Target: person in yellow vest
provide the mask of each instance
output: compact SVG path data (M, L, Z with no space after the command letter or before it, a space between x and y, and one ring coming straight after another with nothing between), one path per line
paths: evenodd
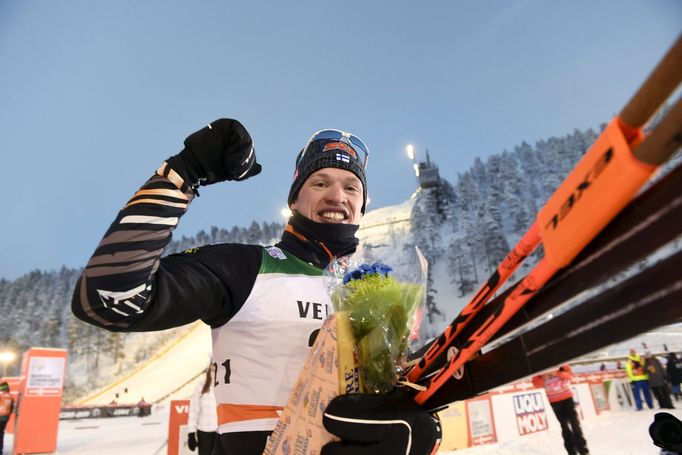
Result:
M14 410L14 400L10 393L9 383L3 381L0 385L0 454L2 454L4 445L4 433L11 414Z
M644 368L644 359L638 355L635 349L631 349L626 364L626 373L630 381L634 397L637 410L642 410L643 406L641 395L643 393L646 402L649 408L653 410L653 402L648 381L648 376Z
M538 388L544 387L548 400L560 424L565 448L569 455L589 455L586 441L583 435L578 416L573 399L573 394L570 381L573 376L572 368L567 364L562 366L557 370L551 371L543 374L534 376L532 380L533 385Z

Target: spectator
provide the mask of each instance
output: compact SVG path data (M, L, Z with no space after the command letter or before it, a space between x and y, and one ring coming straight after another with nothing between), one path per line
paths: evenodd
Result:
M562 366L557 370L547 373L541 375L537 375L532 378L533 385L539 388L543 386L551 406L560 424L565 448L569 455L574 455L578 454L583 455L589 454L586 442L583 435L573 399L573 394L571 388L570 379L574 376L570 367L568 364Z
M675 353L669 353L667 357L666 373L668 381L671 385L672 393L676 401L682 400L682 395L680 389L680 385L682 382L682 364L678 358Z
M626 373L631 383L637 411L642 410L643 407L641 394L644 394L645 401L650 409L654 408L647 376L644 366L644 361L637 353L635 349L631 349L626 364Z
M14 412L14 400L11 395L9 385L6 381L5 382L0 383L0 455L3 451L4 441L4 435L5 429L10 417L11 413Z
M137 403L138 411L138 417L143 417L147 416L151 414L151 404L147 403L144 399L143 396L140 401Z
M198 446L198 455L210 455L213 449L217 435L217 423L216 402L214 392L214 384L212 371L210 364L205 376L205 380L198 383L191 398L189 411L188 426L188 447L193 452Z
M645 357L645 370L649 379L649 385L661 409L674 409L671 400L667 385L665 381L665 373L662 365L658 359L649 351L647 351Z

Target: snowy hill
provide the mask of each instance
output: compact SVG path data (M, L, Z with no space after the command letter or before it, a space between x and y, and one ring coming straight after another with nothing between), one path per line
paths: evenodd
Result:
M97 391L79 400L78 404L106 404L115 401L120 404L137 403L142 397L146 402L153 403L169 399L189 397L197 380L203 379L203 374L210 360L211 348L210 328L201 322L195 322L186 333L176 338L172 343L127 374L116 379L104 388Z

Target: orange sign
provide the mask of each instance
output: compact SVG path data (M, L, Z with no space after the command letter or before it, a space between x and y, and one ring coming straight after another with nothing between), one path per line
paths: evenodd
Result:
M178 455L180 452L180 448L184 439L180 439L181 433L181 427L185 426L188 423L190 400L172 400L170 403L170 408L167 453L169 455Z
M57 436L67 353L66 349L30 348L23 355L20 394L17 415L19 416L15 426L15 433L13 454L49 453L57 451Z

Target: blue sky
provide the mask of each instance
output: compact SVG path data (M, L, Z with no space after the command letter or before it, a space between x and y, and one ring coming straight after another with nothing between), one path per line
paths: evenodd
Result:
M192 235L202 228L248 226L251 222L281 220L280 210L285 204L296 154L314 130L332 127L352 131L364 139L372 151L368 169L370 209L403 202L415 190L415 180L404 147L411 142L421 156L427 147L443 176L452 181L477 158L579 128L597 127L618 112L682 30L682 4L679 0L550 2L539 0L505 1L226 1L76 1L0 0L0 134L5 197L0 226L0 276L11 280L35 268L46 270L84 265L118 210L165 158L179 151L186 136L218 117L238 118L251 131L264 172L250 181L210 186L192 205L175 233Z

